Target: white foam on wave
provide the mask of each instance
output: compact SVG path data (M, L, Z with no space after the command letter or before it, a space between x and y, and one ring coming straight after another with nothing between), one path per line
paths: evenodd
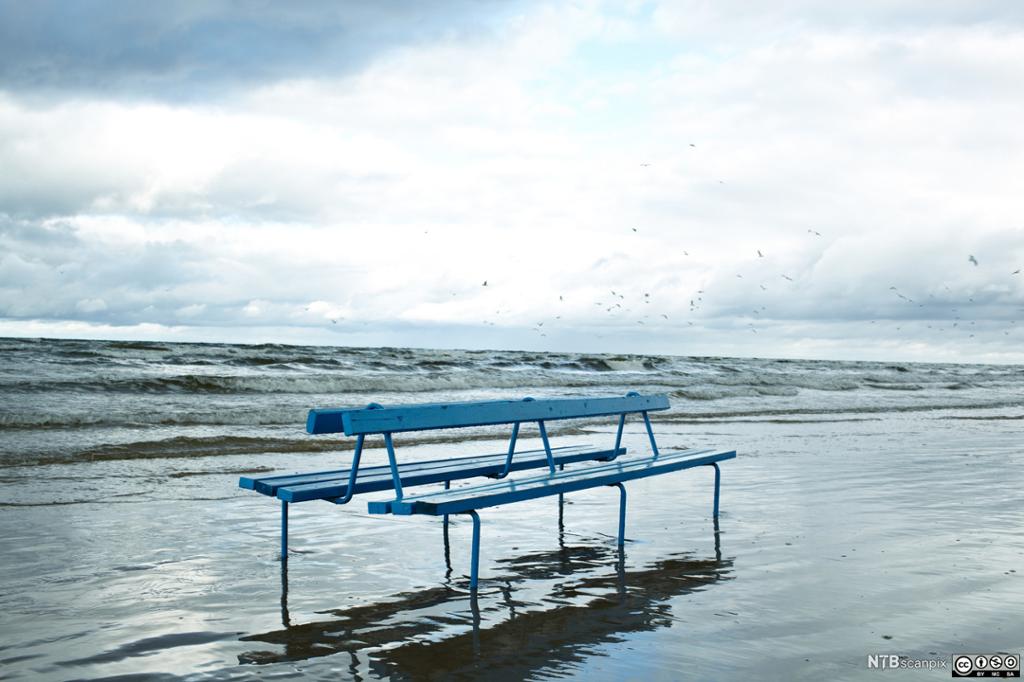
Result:
M1024 383L1024 368L950 365L888 365L880 363L493 351L438 351L392 348L371 349L171 344L113 344L106 342L6 341L0 375L0 458L38 451L75 460L76 454L101 444L124 443L133 456L154 457L178 447L180 456L212 452L223 445L225 452L262 452L305 445L277 442L283 435L302 440L307 409L383 402L387 404L574 395L621 395L631 391L671 394L672 410L664 418L728 418L739 415L789 415L955 409L965 412L997 406L1024 406L1018 387ZM61 357L89 359L87 364L60 363ZM168 446L130 444L160 442L179 437ZM122 456L115 444L103 455Z

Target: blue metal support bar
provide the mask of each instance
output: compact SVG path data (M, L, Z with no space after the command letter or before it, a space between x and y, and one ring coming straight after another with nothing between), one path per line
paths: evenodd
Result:
M544 446L549 468L551 474L554 474L556 470L552 450L549 441L545 425L543 420L538 420L538 424L541 437Z
M516 445L520 426L520 422L514 422L504 469L495 478L501 479L506 477L509 474Z
M620 494L619 526L618 537L618 547L621 548L624 546L625 520L626 516L626 502L627 498L626 491L622 483L615 483L611 485L619 488Z
M403 496L402 486L397 466L396 458L391 433L383 433L388 454L389 464L391 470L396 497L396 499L401 500Z
M281 532L281 561L287 561L288 543L288 519L289 503L286 501L282 501Z
M470 582L470 586L471 592L475 593L478 585L480 537L480 517L474 509L467 512L471 517L473 522L471 567Z
M714 504L713 509L713 517L717 523L719 515L720 480L720 469L717 463L711 463L715 470Z
M655 459L660 455L656 443L648 413L647 411L643 411L642 414L650 441L653 453Z
M622 413L619 417L618 425L615 442L615 447L616 451L621 445L621 443L626 417L626 413Z
M357 475L365 436L361 434L357 437L352 466L349 476L346 494L343 496L334 500L335 504L345 504L349 502L354 494Z

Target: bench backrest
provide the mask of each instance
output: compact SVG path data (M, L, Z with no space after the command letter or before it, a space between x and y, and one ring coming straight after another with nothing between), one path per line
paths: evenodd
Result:
M373 405L361 408L314 409L310 411L307 421L307 432L313 434L343 433L349 436L464 427L613 415L661 410L670 408L667 395L641 395L632 393L621 397L504 400L421 404L408 405L390 408Z

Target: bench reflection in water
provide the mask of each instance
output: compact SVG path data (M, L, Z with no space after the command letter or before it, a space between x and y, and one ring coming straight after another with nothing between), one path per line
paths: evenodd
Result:
M481 669L522 678L534 669L564 666L583 659L594 645L618 641L620 634L655 630L672 624L671 599L732 579L732 559L722 559L719 531L716 523L714 558L701 558L689 553L676 553L640 569L625 570L623 553L605 545L563 546L559 550L498 561L506 575L489 578L478 598L449 584L397 595L390 601L323 612L334 617L304 624L291 624L287 609L287 565L282 566L282 629L241 637L242 641L274 644L275 650L256 650L238 656L240 663L262 664L311 659L341 653L349 653L352 673L367 656L374 675L401 677L406 674L455 675ZM550 594L538 598L533 582L559 580ZM587 574L587 570L608 570L613 564L616 570L598 575Z

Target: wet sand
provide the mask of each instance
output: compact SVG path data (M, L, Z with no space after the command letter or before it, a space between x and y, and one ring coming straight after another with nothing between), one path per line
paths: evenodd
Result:
M876 679L884 673L867 669L868 653L894 653L923 658L946 658L956 652L1024 651L1024 463L1019 414L994 409L981 420L938 411L810 420L654 421L662 448L704 445L735 448L740 456L722 465L722 511L717 529L711 518L712 471L695 470L628 483L627 545L621 557L616 550L617 493L604 489L569 495L561 511L554 497L483 511L481 590L475 603L468 595L469 521L453 520L447 558L439 520L369 517L362 499L345 508L319 502L292 506L292 554L285 567L278 559L278 508L271 499L236 488L239 472L326 468L348 457L306 453L82 463L3 469L4 506L0 507L1 665L7 679L224 679L684 679ZM445 450L467 454L503 450L503 443L479 441ZM635 423L625 439L632 454L644 451L644 437ZM935 679L949 672L905 671L888 673L898 679ZM415 449L416 456L437 457L435 445ZM610 431L598 430L583 440L611 439Z

